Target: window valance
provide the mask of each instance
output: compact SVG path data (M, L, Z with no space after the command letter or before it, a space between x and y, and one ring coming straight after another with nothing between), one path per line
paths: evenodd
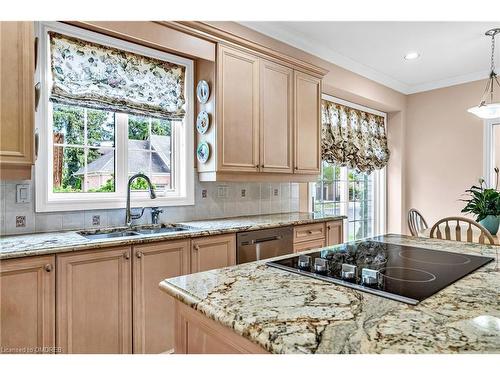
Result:
M184 87L186 67L157 59L59 34L54 32L49 32L50 42L52 82L51 100L59 103L133 114L159 117L174 120L183 119L185 112L185 98Z
M322 100L322 159L330 163L355 169L361 172L369 172L386 167L390 154L387 145L384 117L369 113L326 100Z

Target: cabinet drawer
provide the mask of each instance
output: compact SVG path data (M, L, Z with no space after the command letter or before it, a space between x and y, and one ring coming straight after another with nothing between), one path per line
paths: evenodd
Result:
M319 239L325 239L325 223L317 223L313 224L302 225L294 227L294 232L293 239L294 243L307 241Z
M294 253L320 248L325 247L325 239L317 239L319 240L314 240L305 242L295 243L294 246Z

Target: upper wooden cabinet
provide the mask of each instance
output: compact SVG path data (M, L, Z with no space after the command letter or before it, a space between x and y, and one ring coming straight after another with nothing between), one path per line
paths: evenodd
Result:
M191 272L194 273L230 266L236 264L236 239L234 234L227 235L220 235L194 239L191 242Z
M26 353L30 354L43 353L51 353L55 348L55 256L38 256L25 258L0 261L0 349L2 353Z
M161 292L158 285L162 280L182 275L189 273L190 266L189 261L189 239L180 241L168 241L134 246L133 253L133 352L150 354L172 352L174 347L174 299Z
M35 98L34 79L35 64L34 35L34 22L0 22L0 166L2 179L31 179L31 167L34 162L34 102Z
M197 163L200 181L228 180L257 181L312 181L319 172L320 162L320 119L321 77L296 70L289 64L272 59L253 51L219 43L216 63L200 62L196 69L198 80L204 79L208 82L216 81L208 104L198 104L196 109L208 111L211 119L210 128L206 134L197 134L198 143L205 141L209 143L212 156L206 164Z
M292 161L293 138L293 113L292 109L293 99L293 70L269 61L261 60L260 79L260 98L261 102L260 107L261 114L260 127L260 155L261 159L260 168L261 172L293 173Z
M319 174L321 161L320 150L320 134L321 126L320 122L321 88L321 80L312 76L299 72L295 72L294 76L295 84L295 127L295 155L294 162L295 173L312 174Z
M218 166L220 171L257 172L259 165L259 62L257 57L221 45L218 52L218 78L217 82L219 95L217 106L219 115L218 150Z
M115 354L132 352L132 312L131 247L117 247L86 252L68 253L57 256L57 337L56 344L65 353L104 353Z

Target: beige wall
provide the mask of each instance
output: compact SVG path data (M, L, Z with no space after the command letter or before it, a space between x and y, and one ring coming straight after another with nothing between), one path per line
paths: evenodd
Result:
M409 95L407 105L406 134L406 209L414 207L421 211L431 225L440 218L450 215L461 215L460 211L464 204L459 201L462 193L483 175L483 121L465 110L477 103L484 89L485 81L476 81L470 83Z
M388 189L387 193L388 201L388 232L400 233L406 227L405 220L404 204L405 192L403 188L404 180L403 168L405 151L404 133L406 101L405 95L312 55L238 24L231 22L208 22L213 26L294 57L311 63L326 69L330 72L323 78L323 92L328 94L388 113L388 130L389 148L391 152L391 158L387 169Z

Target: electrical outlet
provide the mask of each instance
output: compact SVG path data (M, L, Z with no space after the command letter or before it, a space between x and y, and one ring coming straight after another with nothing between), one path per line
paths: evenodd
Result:
M99 226L100 224L100 215L93 215L92 218L92 225L95 226Z
M274 190L273 188L273 196L278 197L279 195L279 189L275 188Z
M16 216L16 228L25 227L26 227L26 216Z
M245 198L246 196L246 189L241 189L241 195L240 193L241 198Z
M207 198L207 189L202 189L201 194L203 199Z
M228 196L228 187L224 185L221 185L217 186L217 197L219 198L226 199Z

